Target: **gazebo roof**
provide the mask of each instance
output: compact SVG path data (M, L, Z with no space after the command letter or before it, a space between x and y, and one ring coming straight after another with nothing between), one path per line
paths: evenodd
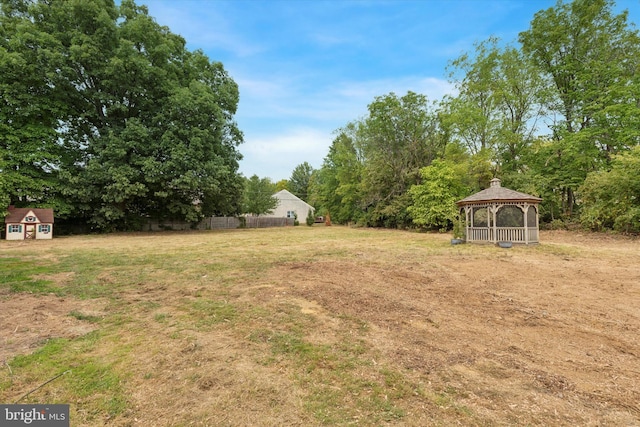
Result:
M514 201L523 202L527 201L529 202L538 203L542 201L542 199L531 195L506 188L501 186L500 180L497 178L493 178L490 183L490 187L456 202L457 205L460 206L484 202Z

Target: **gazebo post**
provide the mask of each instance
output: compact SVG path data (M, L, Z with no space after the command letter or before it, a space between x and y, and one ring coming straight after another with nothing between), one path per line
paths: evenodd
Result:
M470 232L473 227L473 219L472 210L469 206L465 206L465 216L467 220L465 226L466 230L464 231L466 232L465 237L467 241L473 241L473 237ZM470 237L471 234L471 239Z
M495 203L491 205L492 217L493 243L497 243L497 215L498 207Z
M523 206L524 208L523 213L524 211L524 222L525 240L525 244L529 244L529 238L528 219L528 209L529 205L525 202Z

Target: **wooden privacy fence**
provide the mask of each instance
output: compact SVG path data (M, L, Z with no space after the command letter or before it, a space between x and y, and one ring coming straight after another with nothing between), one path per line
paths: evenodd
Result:
M281 227L294 225L294 218L272 217L261 217L213 217L205 218L195 225L189 222L177 221L149 221L145 229L149 231L174 230L199 230L222 229L251 228Z

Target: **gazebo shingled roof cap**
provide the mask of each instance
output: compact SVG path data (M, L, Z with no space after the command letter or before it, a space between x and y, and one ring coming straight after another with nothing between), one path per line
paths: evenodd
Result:
M457 206L463 206L467 204L478 202L510 201L528 201L538 203L542 201L542 199L531 195L506 188L501 186L500 180L497 178L493 178L490 183L490 187L456 202Z
M465 219L465 234L467 242L491 242L496 243L504 241L527 244L539 242L539 219L538 206L542 199L538 197L501 187L500 179L495 178L491 180L490 187L456 202Z

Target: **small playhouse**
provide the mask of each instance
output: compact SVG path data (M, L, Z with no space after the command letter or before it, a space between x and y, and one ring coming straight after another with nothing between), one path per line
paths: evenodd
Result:
M54 214L53 209L39 208L16 208L10 205L8 209L8 214L5 218L6 230L6 240L52 239L53 235Z
M497 244L503 242L526 244L539 243L539 215L538 208L541 198L502 187L499 178L491 179L490 187L456 202L460 210L464 223L466 242L485 242Z

